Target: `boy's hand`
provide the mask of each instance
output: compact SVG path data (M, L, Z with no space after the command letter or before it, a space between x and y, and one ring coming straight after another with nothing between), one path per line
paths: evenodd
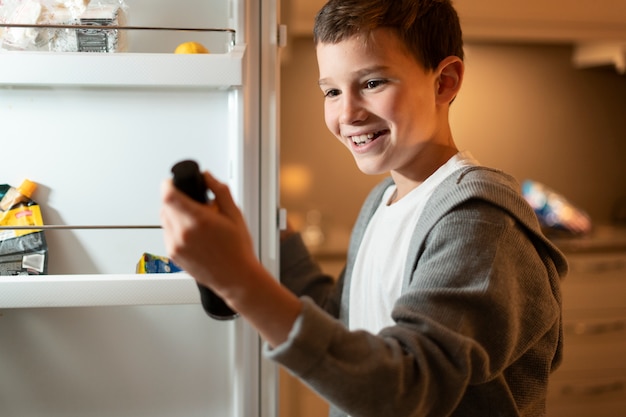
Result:
M244 317L273 348L284 342L302 308L300 300L270 275L256 257L251 237L242 214L234 202L227 186L205 171L204 178L207 186L215 196L214 205L200 204L175 188L171 180L165 181L162 187L162 201L161 218L167 254L199 283L212 289L234 310Z
M237 285L236 279L250 275L245 271L254 263L258 263L246 224L241 212L233 200L227 185L217 180L206 171L203 175L207 186L215 196L215 200L209 205L196 202L175 188L171 180L164 181L162 188L162 198L161 221L163 226L166 249L172 259L199 282L219 292L224 291L228 286Z

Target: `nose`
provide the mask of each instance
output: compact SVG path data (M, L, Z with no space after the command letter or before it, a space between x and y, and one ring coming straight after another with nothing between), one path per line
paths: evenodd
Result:
M365 120L366 116L366 112L359 94L344 93L341 97L341 102L339 120L341 124L357 124Z

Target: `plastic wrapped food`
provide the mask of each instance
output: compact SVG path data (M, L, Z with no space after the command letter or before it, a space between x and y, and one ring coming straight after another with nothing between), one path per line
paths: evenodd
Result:
M33 25L26 27L5 27L0 34L0 49L11 50L69 52L121 52L127 50L126 31L117 29L89 28L65 28L49 27L53 25L112 26L125 26L127 4L122 0L5 0L0 2L0 22L10 24Z

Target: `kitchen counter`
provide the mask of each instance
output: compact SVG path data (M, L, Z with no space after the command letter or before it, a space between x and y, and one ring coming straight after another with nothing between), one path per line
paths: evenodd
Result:
M568 236L558 233L545 233L564 253L592 253L621 252L626 251L626 225L617 226L609 225L595 226L593 230L590 234L582 236Z

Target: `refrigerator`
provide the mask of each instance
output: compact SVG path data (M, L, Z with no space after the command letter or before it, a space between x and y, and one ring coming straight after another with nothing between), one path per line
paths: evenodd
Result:
M204 314L194 280L185 273L137 274L136 267L144 253L166 256L159 220L161 182L171 177L170 168L178 161L191 158L229 184L233 196L245 215L260 261L277 277L278 251L278 57L285 30L279 25L277 0L120 0L124 21L115 22L107 33L121 49L106 52L2 49L0 55L0 182L16 186L26 178L39 184L33 198L41 209L48 252L48 274L0 276L0 415L4 417L149 417L276 417L276 367L262 358L259 335L242 319L218 321ZM209 54L174 54L177 44L196 41L208 48ZM78 30L59 26L66 33Z

